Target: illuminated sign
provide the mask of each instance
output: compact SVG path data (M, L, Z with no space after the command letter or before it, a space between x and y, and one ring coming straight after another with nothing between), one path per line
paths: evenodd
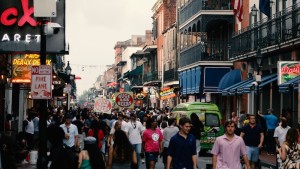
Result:
M161 92L159 93L160 97L160 100L165 100L171 98L176 97L176 94L174 92L174 88L165 87L167 88L163 88Z
M278 64L278 85L286 82L300 75L300 62L296 61L279 61Z
M15 54L17 55L13 55L12 64L12 83L31 83L31 67L40 65L40 58L38 54ZM51 65L51 60L47 59L46 62L47 65Z
M40 51L40 42L41 38L40 31L40 27L41 23L33 16L34 12L33 0L0 0L0 50L3 52L24 52L31 53ZM51 19L51 22L57 23L63 27L64 29L60 30L55 36L47 36L47 45L46 49L48 53L66 53L65 41L65 0L60 0L56 2L57 10L57 17Z

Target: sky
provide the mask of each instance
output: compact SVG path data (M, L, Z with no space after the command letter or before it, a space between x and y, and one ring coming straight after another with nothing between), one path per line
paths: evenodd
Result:
M151 16L153 15L152 8L157 0L111 0L107 1L101 0L66 0L66 38L69 44L69 55L65 56L66 61L70 61L70 65L72 69L72 74L74 74L81 77L81 80L76 80L77 90L78 96L93 86L98 76L104 72L107 68L106 65L110 65L114 63L114 46L117 41L125 41L131 38L131 35L145 35L145 30L152 30L152 21Z

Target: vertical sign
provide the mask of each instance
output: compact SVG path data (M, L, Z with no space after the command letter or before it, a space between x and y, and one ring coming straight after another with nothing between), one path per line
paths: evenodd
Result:
M51 99L52 97L52 89L51 91L52 83L52 67L48 65L41 65L39 66L32 66L31 73L31 81L32 79L31 88L31 93L32 99Z

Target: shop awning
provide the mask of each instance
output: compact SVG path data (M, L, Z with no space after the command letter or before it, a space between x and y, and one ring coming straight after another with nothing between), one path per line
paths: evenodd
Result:
M241 75L241 71L238 69L234 69L236 70L233 70L224 75L220 81L218 88L218 89L221 93L223 90L224 89L229 87L240 82L241 82L242 78Z
M278 76L276 74L276 76L260 84L259 83L259 88L261 91L262 87L264 87L266 85L267 85L275 81L276 81Z
M290 92L290 88L293 88L294 90L298 90L298 81L300 80L300 76L298 76L286 82L281 84L277 87L279 87L279 92L281 93L285 93Z
M204 70L204 75L203 88L203 92L206 93L220 93L220 91L218 89L219 84L223 76L228 73L231 69L230 67L205 67Z
M251 91L251 87L253 87L253 82L255 82L255 80L253 80L245 84L237 89L237 93L240 94L250 93ZM277 74L272 74L270 75L269 75L262 77L261 81L261 85L265 83L266 85L268 81L270 83L269 81L277 76Z
M237 83L222 90L222 95L233 95L237 93L237 89L246 84L250 82L252 83L254 81L253 78L248 78L248 79L241 81Z

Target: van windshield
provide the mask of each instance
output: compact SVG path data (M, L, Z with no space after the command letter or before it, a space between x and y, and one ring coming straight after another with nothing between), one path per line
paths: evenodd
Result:
M211 127L219 127L220 125L220 123L219 118L217 114L206 113L205 116L205 125Z

